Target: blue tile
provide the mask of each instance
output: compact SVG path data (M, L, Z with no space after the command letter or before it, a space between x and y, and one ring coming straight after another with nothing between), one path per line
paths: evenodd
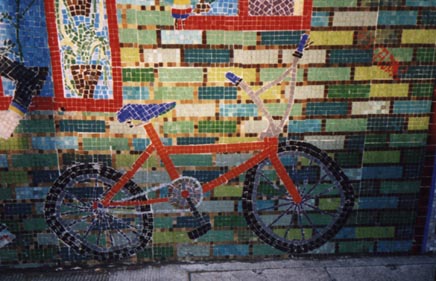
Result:
M363 167L362 174L362 178L363 180L372 179L401 179L403 176L403 167L401 166L372 166L368 167Z
M6 168L8 167L7 156L8 155L2 154L0 156L0 168Z
M431 104L432 104L430 100L402 100L400 101L396 101L394 102L393 111L394 114L415 114L430 113L431 111Z
M214 255L215 256L231 256L229 255L236 256L247 256L249 252L249 248L248 245L215 245L213 249Z
M359 209L379 209L392 208L396 208L398 207L399 199L396 197L362 197L358 199L357 205Z
M377 252L410 252L413 242L410 240L386 240L384 241L378 241L377 246Z
M22 200L31 199L29 200L45 199L46 196L50 188L48 187L17 187L15 190L17 200Z
M320 132L321 130L321 120L317 119L309 119L305 120L291 120L288 125L288 132L297 133L316 132Z

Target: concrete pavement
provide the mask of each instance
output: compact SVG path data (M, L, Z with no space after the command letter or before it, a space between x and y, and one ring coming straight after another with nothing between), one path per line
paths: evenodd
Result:
M303 281L436 281L436 256L390 256L388 257L376 257L350 258L342 257L335 259L331 257L325 259L319 258L291 259L287 260L250 262L190 263L166 264L149 264L130 266L118 266L102 268L83 269L79 268L71 269L60 269L49 271L27 270L19 272L15 271L5 272L0 272L0 281L105 281L205 281L224 280L235 281L239 280L248 281L290 281L294 280Z

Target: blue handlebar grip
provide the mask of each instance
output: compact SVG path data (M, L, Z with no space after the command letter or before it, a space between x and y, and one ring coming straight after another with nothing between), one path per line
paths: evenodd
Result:
M309 35L307 34L302 34L300 38L300 41L297 47L297 52L302 53L304 50L305 45L306 45L309 38Z
M238 76L231 72L227 72L225 75L226 78L234 84L237 85L242 81L242 78L238 77Z

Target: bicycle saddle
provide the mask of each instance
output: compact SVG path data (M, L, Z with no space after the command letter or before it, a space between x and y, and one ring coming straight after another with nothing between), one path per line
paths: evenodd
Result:
M174 101L170 103L154 104L128 104L124 106L118 111L117 116L119 122L123 122L131 120L137 121L141 121L146 122L150 120L166 113L174 108L176 104Z

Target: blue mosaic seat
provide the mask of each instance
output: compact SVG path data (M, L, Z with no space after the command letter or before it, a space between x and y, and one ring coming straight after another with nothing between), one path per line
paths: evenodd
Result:
M154 104L128 104L124 106L118 111L117 116L119 122L125 122L130 120L135 121L140 121L147 122L150 120L166 113L174 108L176 104L174 101L170 103Z

